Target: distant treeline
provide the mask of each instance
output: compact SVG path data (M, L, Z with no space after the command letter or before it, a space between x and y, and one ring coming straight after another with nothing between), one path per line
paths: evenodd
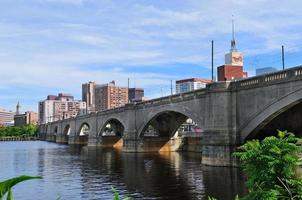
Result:
M34 125L27 125L23 126L19 126L5 127L0 127L0 137L15 136L24 136L35 137L37 135L38 131L38 126Z

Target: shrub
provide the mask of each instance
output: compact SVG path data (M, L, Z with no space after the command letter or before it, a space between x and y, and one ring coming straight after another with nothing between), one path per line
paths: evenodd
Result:
M297 154L301 152L301 147L296 144L298 140L292 133L278 131L278 137L270 136L272 137L266 137L263 141L255 140L249 141L238 149L233 155L239 159L244 170L248 175L247 186L249 190L249 194L241 199L248 200L273 200L282 199L286 200L289 199L302 200L302 184L301 179L295 176L295 170L299 162L299 158Z

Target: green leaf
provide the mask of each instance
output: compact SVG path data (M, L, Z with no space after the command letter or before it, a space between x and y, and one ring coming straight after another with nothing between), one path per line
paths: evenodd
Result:
M0 199L2 199L5 194L10 191L12 187L19 183L27 180L36 179L40 179L42 178L38 176L32 177L34 176L28 176L22 175L24 176L21 176L9 179L2 182L0 182Z
M12 191L13 190L9 189L7 197L7 200L13 200Z

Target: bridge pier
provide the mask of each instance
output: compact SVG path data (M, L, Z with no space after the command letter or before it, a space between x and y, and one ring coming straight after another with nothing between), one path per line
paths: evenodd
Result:
M83 145L87 145L88 143L88 135L83 135L85 136L69 136L69 139L68 144Z
M124 131L123 140L123 152L133 152L131 153L139 152L143 152L142 143L137 136L137 132L134 128L134 130L126 130Z
M46 137L46 141L51 142L56 142L56 135L51 134L47 134Z
M238 166L238 162L237 161L232 155L232 153L236 150L236 146L224 145L203 145L202 148L202 164L212 166Z
M65 137L61 135L57 135L56 138L56 143L65 143Z
M98 137L94 135L90 135L88 139L88 147L94 147L99 146L99 137Z
M239 145L236 144L236 133L235 133L231 130L215 130L211 131L206 131L204 134L202 141L202 164L212 166L238 166L238 162L237 159L232 156L233 153Z

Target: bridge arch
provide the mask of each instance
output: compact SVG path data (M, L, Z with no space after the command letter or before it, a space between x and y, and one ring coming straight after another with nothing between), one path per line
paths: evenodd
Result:
M69 124L65 125L65 126L62 133L63 139L62 137L63 141L61 142L65 143L68 143L71 130L71 128L70 124Z
M90 125L88 122L83 122L80 126L78 131L77 132L78 134L76 135L81 136L88 136L90 133L91 126Z
M253 118L243 125L244 127L240 129L239 134L240 132L240 142L243 143L247 140L252 139L257 135L259 131L268 125L288 111L301 107L302 103L302 88L301 88L282 97L278 99L277 99L272 103L265 107L265 109L257 113L253 116L251 117ZM282 130L282 127L278 128Z
M141 134L150 121L158 116L159 116L164 113L177 113L191 119L202 128L204 128L204 119L201 113L197 113L197 112L198 111L190 109L194 106L190 107L179 105L172 105L170 106L166 106L162 108L157 109L157 111L148 113L148 114L145 118L144 122L139 125L138 130L139 137Z
M104 123L100 129L99 133L98 131L98 136L100 137L113 136L117 136L122 137L124 132L125 128L124 124L118 119L116 118L110 118Z
M105 147L113 147L118 149L122 149L123 145L123 140L122 138L124 134L125 127L122 121L117 118L110 118L103 124L98 133L98 137L101 142L100 146Z
M69 136L70 134L71 128L69 124L65 125L65 126L63 130L63 136Z
M202 126L195 122L200 122L200 119L191 114L190 115L180 111L172 110L163 110L153 114L142 126L139 130L138 134L141 141L143 141L144 151L174 151L180 149L181 142L180 138L176 134L181 126L189 119L192 121L191 126L196 126L196 132L198 129L198 133L200 138L203 130L199 127ZM200 139L199 137L195 139Z

